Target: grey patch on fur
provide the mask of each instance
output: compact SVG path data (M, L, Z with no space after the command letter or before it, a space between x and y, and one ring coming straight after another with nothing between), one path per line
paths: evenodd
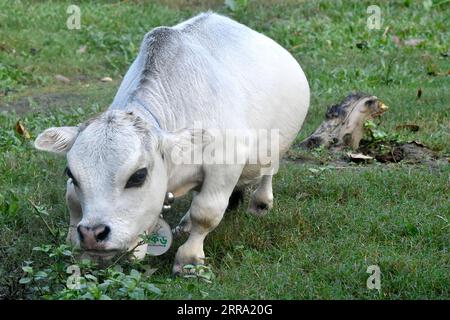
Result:
M139 85L137 90L146 83L146 80L151 76L157 75L162 71L166 72L165 68L169 68L172 64L172 60L176 58L177 54L179 54L179 47L177 43L177 39L179 36L179 32L169 27L157 27L145 35L141 47L141 51L145 53L145 62L143 68Z
M112 110L114 111L108 111L93 117L80 124L78 127L78 135L82 132L90 125L95 122L101 122L105 123L106 127L106 132L111 131L109 130L115 131L122 126L129 126L133 127L135 131L141 139L142 142L146 150L150 150L152 145L156 139L151 136L149 128L150 129L144 120L140 117L136 115L132 112L123 112L119 111Z
M183 29L176 29L164 26L155 28L146 34L143 39L140 51L144 54L144 62L143 69L139 77L139 83L134 91L130 96L130 100L146 87L147 82L153 78L157 78L161 74L165 74L166 78L170 74L176 65L176 59L182 55L183 47L180 45L183 34L191 33L196 31L213 12L208 12L203 14L202 14L193 22L184 26Z

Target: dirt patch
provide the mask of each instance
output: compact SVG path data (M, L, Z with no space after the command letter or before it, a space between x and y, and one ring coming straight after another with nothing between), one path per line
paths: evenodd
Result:
M51 110L57 108L63 108L72 107L76 105L81 105L87 98L81 94L69 93L46 93L44 94L39 94L21 98L17 101L6 103L0 103L0 111L10 112L14 111L19 114L23 114L28 112L37 110L42 111Z
M369 145L365 146L364 142L357 151L349 152L351 150L345 150L338 152L327 150L323 150L319 153L314 150L307 150L301 149L295 146L288 151L281 162L321 166L331 166L339 168L345 168L349 167L356 168L360 168L383 164L388 165L391 163L398 163L414 165L428 165L433 167L450 163L448 156L439 156L438 153L428 148L420 142L412 141L411 142L387 144L382 142L378 145ZM364 155L364 157L357 157L357 155Z
M281 163L286 164L305 165L325 167L331 167L335 169L354 169L358 170L367 169L380 166L380 164L388 166L396 163L385 161L387 162L373 161L375 160L365 161L360 161L356 162L350 160L347 156L343 155L339 157L335 155L331 157L324 160L317 159L313 160L308 158L307 159L300 157L301 158L284 157L281 161ZM398 163L414 166L415 165L423 165L427 166L431 169L433 168L437 168L444 165L449 165L449 160L443 156L442 158L432 159L417 161L412 161L408 160L398 161Z
M372 157L381 163L398 162L403 161L409 163L419 164L420 163L425 164L439 160L436 152L430 149L420 142L415 141L405 142L406 143L393 142L389 143L381 142L375 145L367 145L362 144L358 150L362 153Z
M402 152L404 156L404 160L419 162L427 161L436 161L438 158L436 153L425 146L414 141L413 142L404 144L398 147Z

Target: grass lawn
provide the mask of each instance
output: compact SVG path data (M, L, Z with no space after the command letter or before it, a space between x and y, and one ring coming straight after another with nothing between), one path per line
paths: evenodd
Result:
M450 42L449 35L450 1L434 0L430 7L427 1L375 1L381 10L382 24L380 30L368 30L367 25L367 8L374 1L247 1L235 1L240 4L233 10L224 6L222 1L198 1L188 6L182 1L125 1L120 3L79 1L81 12L81 30L68 30L66 26L68 2L12 2L0 0L0 179L0 298L81 298L74 293L42 294L40 282L63 283L68 254L62 251L52 256L32 249L37 246L63 244L68 220L65 198L65 159L35 151L31 142L14 131L15 123L20 119L32 138L49 126L75 125L107 107L111 102L123 75L136 55L143 35L154 26L174 24L208 8L229 16L271 37L290 51L300 62L310 82L312 97L310 113L296 141L301 141L319 125L328 106L339 101L351 91L362 91L378 96L391 108L382 117L379 126L384 131L398 134L403 140L418 140L435 150L441 158L450 156ZM447 161L430 164L374 164L339 168L328 165L327 154L323 152L323 166L285 161L274 181L275 208L265 217L257 218L246 213L247 202L238 210L227 213L221 224L205 241L205 252L214 277L211 283L202 279L172 278L170 274L175 252L184 239L178 239L168 253L160 257L150 257L138 264L124 264L126 274L131 267L142 273L147 267L158 268L154 274L138 281L151 283L161 290L147 298L282 299L449 299L450 276L449 271L450 168ZM367 290L366 283L369 265L379 265L381 272L381 290ZM189 207L189 199L181 199L165 217L173 226ZM27 260L35 270L44 270L41 279L20 285ZM109 289L99 294L96 280L90 279L95 284L87 298L118 297ZM417 132L398 130L397 125L414 124L420 126ZM143 298L128 287L128 298ZM68 78L68 84L54 78L58 74ZM112 77L112 82L99 81L104 77ZM52 286L51 290L63 291L62 287ZM420 87L422 95L416 98Z

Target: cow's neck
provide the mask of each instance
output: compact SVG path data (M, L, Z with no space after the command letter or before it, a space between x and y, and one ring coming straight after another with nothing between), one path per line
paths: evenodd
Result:
M160 89L158 90L147 88L141 88L129 96L124 108L126 110L131 110L139 112L140 116L158 128L171 132L186 126L185 114L180 107L175 108L172 104L178 105L174 102L171 102L171 105L168 105L168 99L164 97L169 93L163 94L164 90ZM179 110L178 114L173 110Z
M203 173L201 165L190 165L184 164L176 165L168 161L167 160L165 164L168 176L168 180L167 191L172 193L176 198L184 195L190 191L194 189L195 190L200 188L203 180Z
M173 164L173 162L166 160L165 164L168 180L167 187L167 191L173 194L177 198L182 196L193 190L199 191L201 187L204 177L204 173L201 164Z
M130 111L138 115L142 119L158 129L162 129L166 128L166 125L163 125L162 119L164 119L164 117L160 111L158 111L162 108L155 107L155 105L147 103L141 96L137 95L132 95L134 96L130 96L126 105L123 109L126 111Z
M155 127L161 128L161 123L159 119L160 118L156 113L153 107L143 102L142 99L137 96L135 96L131 102L131 103L135 110L137 110L141 111L145 114L144 118L146 118L146 120L151 122Z

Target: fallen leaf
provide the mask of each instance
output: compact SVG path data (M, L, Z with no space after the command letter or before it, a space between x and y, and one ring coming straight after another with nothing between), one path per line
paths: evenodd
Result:
M20 120L16 121L15 130L18 134L26 139L30 139L31 137L30 133L28 131Z
M58 74L54 76L56 80L57 80L64 83L70 83L70 79L62 75Z
M361 153L347 153L347 155L352 161L357 162L365 161L374 159L373 157L366 155L365 155Z
M104 77L99 81L106 82L112 82L112 78L108 77Z

